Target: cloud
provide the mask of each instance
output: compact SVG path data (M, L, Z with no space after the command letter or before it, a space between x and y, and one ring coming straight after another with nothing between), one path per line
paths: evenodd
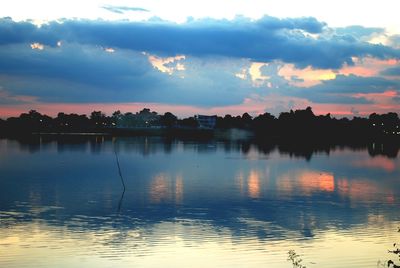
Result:
M187 107L195 107L200 111L251 111L255 113L269 109L275 112L286 110L290 107L303 108L309 105L319 107L334 107L341 105L341 112L351 113L352 106L362 114L382 104L381 110L395 107L399 95L400 81L390 77L398 74L399 50L387 46L370 44L362 39L380 32L380 28L349 27L341 30L331 28L313 18L279 19L265 16L257 21L238 16L235 20L192 19L181 25L156 19L143 22L117 21L64 20L50 22L39 27L29 22L16 22L9 18L0 19L0 90L1 106L40 104L80 105L101 103L110 108L115 104L129 103Z
M323 83L306 89L294 89L293 95L306 98L311 101L318 103L353 104L371 104L375 103L375 99L369 97L383 95L387 92L396 92L400 87L400 81L394 81L379 77L363 77L352 75L344 76L346 75L337 75L335 79L322 81ZM395 95L389 97L395 97Z
M164 56L187 55L199 57L217 56L248 59L258 62L267 62L278 60L288 63L292 63L299 68L310 67L328 69L337 69L345 64L352 65L354 57L363 57L368 56L380 59L395 58L400 59L400 50L388 46L373 44L359 40L357 36L336 34L324 35L327 25L313 18L293 18L281 19L265 16L257 20L239 17L233 20L200 19L196 20L192 19L182 24L178 24L160 20L151 20L142 22L122 21L115 22L96 20L64 20L60 22L51 22L39 28L28 22L15 22L7 18L0 20L0 44L31 43L37 42L54 47L59 40L76 43L148 52Z
M358 76L371 77L380 75L382 71L390 67L398 65L400 61L392 59L386 60L380 60L372 58L361 58L363 59L355 58L353 60L355 65L350 66L346 65L341 68L337 73L345 75L353 74Z
M369 94L380 94L389 91L400 91L400 80L379 77L379 73L372 76L368 76L356 75L351 73L341 74L342 70L335 72L331 70L320 70L308 68L304 69L297 69L291 64L286 64L278 61L270 63L259 68L260 75L269 78L257 85L261 90L257 92L264 95L273 94L278 94L283 96L287 96L303 98L316 103L349 104L372 104L374 99L368 98ZM243 71L251 70L252 63L248 69L243 68L242 73L246 74L248 73ZM371 64L370 59L365 62ZM378 62L380 66L384 63ZM251 77L246 77L249 81ZM391 65L382 65L386 67ZM362 64L358 60L358 64Z
M381 74L381 75L388 76L400 76L400 66L398 66L396 67L389 68L387 69L382 71Z
M126 12L132 11L137 12L149 12L149 10L143 8L137 7L122 6L118 6L106 5L107 6L102 6L102 8L111 12L119 14L123 14Z
M11 94L9 91L5 90L1 87L0 88L0 105L14 105L29 104L36 103L36 97L26 96L21 96Z
M335 29L335 33L341 35L350 35L356 38L370 37L373 35L379 34L383 34L386 30L384 28L372 27L365 27L358 25L354 25L352 26L344 27L340 27Z
M400 88L400 82L379 77L364 77L353 75L336 75L332 80L323 80L317 85L304 88L295 85L302 82L302 77L287 74L285 78L281 73L282 62L274 62L267 64L260 64L245 60L239 60L220 57L216 59L178 56L174 58L165 58L150 54L120 49L112 53L105 52L102 47L65 43L60 47L46 47L42 50L33 49L28 45L18 45L0 46L0 85L7 89L9 93L18 96L31 96L42 102L88 103L93 102L109 103L134 102L145 102L199 106L208 107L236 105L254 94L261 96L277 95L305 99L315 103L348 104L372 104L373 100L368 94L379 93ZM244 70L246 74L245 80L234 75ZM256 85L254 78L258 78Z
M173 67L167 58L164 67L170 72L163 72L158 68L154 67L154 56L133 51L123 50L117 50L113 53L109 53L100 47L65 43L60 47L46 47L42 50L33 49L29 46L18 45L0 46L0 85L7 89L10 94L37 97L38 101L47 103L54 102L82 103L89 102L154 102L174 104L186 104L202 106L229 105L239 103L254 90L251 86L251 82L239 79L234 76L234 71L241 67L234 67L237 63L227 59L224 69L219 65L223 60L211 60L205 61L195 58L189 59L180 57Z
M292 64L283 64L279 69L278 74L283 77L292 85L299 87L308 87L319 84L324 80L328 80L335 79L336 75L332 70L316 70L309 67L302 69L298 69Z
M371 96L376 96L383 95L392 99L394 98L396 94L392 96L386 96L385 92L400 92L400 81L386 79L379 77L364 77L353 75L338 75L334 78L329 80L323 80L317 85L307 87L303 87L294 85L292 76L289 81L282 78L279 71L275 74L268 73L271 77L271 81L273 85L280 85L269 91L285 96L289 96L306 99L313 103L322 104L344 104L348 105L357 104L375 104L375 98L371 98Z
M312 90L316 90L321 92L330 93L337 93L335 94L344 93L376 93L383 92L391 88L400 88L400 81L388 80L384 78L378 77L362 77L354 75L347 75L349 76L341 75L337 75L335 80L327 80L323 81L321 85L318 85L311 88Z
M141 56L140 53L134 52L107 53L100 48L96 47L72 45L65 44L61 47L53 48L49 47L41 50L35 50L21 45L13 46L3 46L0 50L0 73L3 75L11 75L36 76L44 79L47 78L58 79L83 84L89 84L93 86L106 87L111 87L120 85L126 77L136 77L135 82L147 72L151 69L146 57ZM130 60L125 59L130 56Z
M400 36L399 34L397 35L390 36L388 40L390 45L393 47L400 49Z
M184 65L179 61L186 59L184 55L179 55L174 57L170 57L164 58L153 55L149 55L146 52L145 55L148 55L149 60L153 67L157 69L162 72L167 73L171 75L172 74L176 71L181 71L185 70L185 69Z
M386 105L395 104L397 103L396 97L397 99L400 95L399 92L395 90L387 90L387 91L380 93L357 93L352 96L354 96L358 98L366 98L364 99L369 100L373 103Z
M361 97L356 97L349 94L335 94L327 93L316 91L311 94L310 95L310 92L301 91L297 91L299 92L292 95L296 96L301 97L310 101L311 102L321 104L344 104L348 105L359 104L372 104L373 102L365 98Z

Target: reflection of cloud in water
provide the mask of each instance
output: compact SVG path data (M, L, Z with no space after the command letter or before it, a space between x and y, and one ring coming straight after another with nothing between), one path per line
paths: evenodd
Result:
M116 143L127 185L121 212L116 214L121 191L112 143L106 140L74 144L58 142L64 149L59 153L56 146L40 146L40 153L31 154L17 147L18 143L9 142L6 148L0 147L0 152L7 156L2 158L0 188L0 238L17 248L22 259L29 260L30 251L22 247L28 244L48 247L39 250L61 259L80 257L91 258L95 249L103 258L93 256L87 263L95 267L111 266L106 260L120 258L140 266L164 258L171 268L181 257L173 254L184 254L188 258L210 260L206 265L199 261L199 266L218 266L224 256L232 258L232 266L244 263L234 261L234 255L258 267L272 267L270 260L276 260L264 251L284 250L276 267L287 267L285 246L277 250L274 245L294 245L301 240L311 246L314 260L323 268L322 257L337 251L333 248L364 249L366 243L372 244L383 237L378 235L381 227L385 228L385 240L387 230L397 231L398 215L398 164L392 173L380 168L364 168L352 165L355 160L370 159L366 151L335 150L329 155L317 154L309 161L287 157L276 150L257 151L257 147L251 145L246 155L238 144L214 143L166 142L159 139L125 138ZM254 250L247 259L242 256L251 246ZM362 237L365 243L361 245L354 241ZM370 161L380 162L388 162L378 157ZM33 229L37 236L26 237ZM94 147L102 150L82 150ZM62 249L48 250L54 246ZM342 254L352 254L349 249ZM62 256L62 251L72 254ZM387 252L385 247L379 252Z
M291 192L296 193L300 193L303 195L310 195L314 192L322 191L329 192L333 192L335 189L335 181L334 177L332 173L312 170L295 170L284 174L280 176L277 180L277 186L278 190Z
M362 159L358 159L353 162L354 167L359 167L375 169L381 169L388 172L392 172L395 171L396 167L396 161L383 156L374 156L376 157Z
M260 195L260 179L258 171L252 170L249 175L248 180L248 188L249 196L252 198L258 198Z
M165 201L169 199L170 191L167 179L165 175L166 174L159 174L154 177L150 187L150 199L152 203L159 203Z
M251 198L259 198L262 194L262 185L266 186L266 185L268 181L268 174L264 173L259 170L255 169L251 169L246 176L241 169L236 175L235 178L235 184L238 189L241 196L247 196Z
M183 200L183 179L182 175L178 175L176 176L175 187L175 200L177 204L182 204Z
M171 203L181 204L183 200L183 177L179 174L174 178L165 174L166 173L161 173L154 176L150 184L149 193L150 202L155 204L162 203L168 203L173 202Z
M244 176L243 171L239 171L237 175L236 176L235 181L236 185L239 189L240 195L243 196L244 194Z
M382 190L380 185L372 181L357 179L349 180L345 178L338 178L336 182L338 192L341 197L348 199L352 201L363 202L379 202L383 201L390 204L394 203L395 197L391 189L385 189L385 195L381 194Z

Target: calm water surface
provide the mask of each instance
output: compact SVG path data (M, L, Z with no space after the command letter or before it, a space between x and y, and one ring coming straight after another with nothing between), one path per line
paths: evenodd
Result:
M376 267L377 263L394 257L386 253L400 238L397 228L400 224L399 206L400 182L400 159L382 155L370 156L367 150L336 149L309 155L284 153L276 148L261 148L254 145L236 143L173 141L146 137L109 139L93 138L43 140L38 138L30 142L0 139L0 267L251 267L291 267L286 254L291 248L301 255L307 267ZM118 157L126 188L124 193L118 170L115 151Z

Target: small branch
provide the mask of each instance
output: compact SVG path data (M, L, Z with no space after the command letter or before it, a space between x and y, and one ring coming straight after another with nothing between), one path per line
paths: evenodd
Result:
M124 192L126 188L124 180L122 174L120 166L119 160L116 149L115 142L114 144L114 151L116 159L117 166L118 168L118 172L123 186Z
M118 156L116 148L115 142L113 142L114 148L114 152L116 160L118 171L123 188L123 190L119 203L118 208L118 212L120 212L124 195L125 193L126 188L123 176L121 170Z

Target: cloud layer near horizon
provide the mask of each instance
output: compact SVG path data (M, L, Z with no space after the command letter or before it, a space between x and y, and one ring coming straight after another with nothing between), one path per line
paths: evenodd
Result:
M65 20L44 24L39 27L30 21L17 22L9 18L0 19L0 92L3 99L0 105L30 101L49 103L108 103L145 102L210 107L240 105L250 99L265 99L269 96L277 96L299 98L314 103L353 105L398 105L400 84L398 67L400 56L396 36L387 37L387 45L375 44L368 41L378 36L385 36L385 29L356 26L335 29L313 18L292 18L282 19L266 16L257 20L239 17L233 20L200 19L178 24L155 19L143 22L88 20Z

